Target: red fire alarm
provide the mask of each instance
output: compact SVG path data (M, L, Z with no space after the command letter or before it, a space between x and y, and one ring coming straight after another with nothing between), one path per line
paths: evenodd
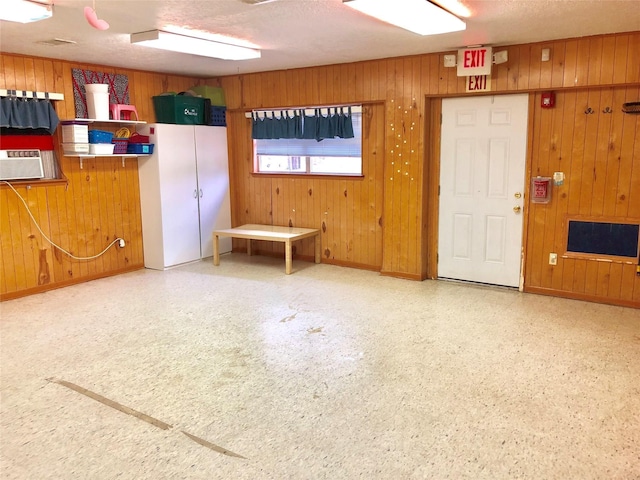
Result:
M555 106L555 93L553 92L542 92L541 97L541 107L544 108L551 108Z
M544 177L538 176L531 179L531 201L534 203L539 203L546 204L551 201L551 177Z

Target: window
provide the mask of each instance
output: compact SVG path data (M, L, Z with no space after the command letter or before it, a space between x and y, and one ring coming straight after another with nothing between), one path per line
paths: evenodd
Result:
M339 138L325 139L319 142L314 139L282 139L254 140L254 164L256 173L304 174L356 176L362 175L362 112L353 112L352 118L354 138L346 139Z

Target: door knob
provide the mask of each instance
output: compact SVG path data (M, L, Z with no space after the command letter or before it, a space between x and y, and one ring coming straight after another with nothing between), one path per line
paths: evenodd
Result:
M521 209L521 206L515 206L514 208L513 206L513 211L516 213L520 213Z
M521 198L522 194L519 192L518 192L514 194L514 197L518 199Z

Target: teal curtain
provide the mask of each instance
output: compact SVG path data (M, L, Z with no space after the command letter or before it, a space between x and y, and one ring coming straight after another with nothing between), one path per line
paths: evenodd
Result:
M0 127L6 128L29 129L43 129L53 134L59 123L59 119L49 99L41 100L34 98L19 98L15 97L4 97L0 98Z
M319 124L321 115L319 109L315 109L314 115L312 116L305 115L303 122L303 132L302 139L315 139L319 141L318 138Z
M292 118L287 111L282 111L278 117L273 111L261 118L256 112L252 112L252 139L285 139L289 138L304 139L314 139L319 142L325 139L342 138L346 139L354 138L354 132L351 111L351 107L347 107L347 113L344 112L344 107L327 108L326 116L319 108L315 109L313 115L306 115L300 110L295 110Z
M303 126L301 112L296 110L293 116L290 116L288 111L282 111L278 117L273 111L261 118L256 112L252 112L252 139L275 139L302 138Z

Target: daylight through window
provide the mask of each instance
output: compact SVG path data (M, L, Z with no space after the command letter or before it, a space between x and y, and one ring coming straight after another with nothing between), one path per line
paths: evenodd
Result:
M352 112L353 138L326 138L320 141L313 139L258 139L254 140L255 173L303 174L357 176L362 175L362 114L359 108L357 112Z

